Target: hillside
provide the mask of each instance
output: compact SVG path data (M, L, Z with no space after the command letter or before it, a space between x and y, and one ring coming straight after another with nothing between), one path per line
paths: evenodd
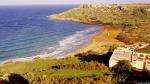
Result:
M136 69L131 65L129 61L125 60L121 60L113 67L109 69L109 60L115 48L119 46L124 46L124 43L128 44L132 44L138 42L150 43L150 4L144 4L112 5L82 5L78 8L75 8L62 13L49 16L51 19L66 20L84 23L89 24L104 25L104 30L101 32L95 35L91 41L92 43L85 47L84 48L82 53L77 53L73 54L73 57L67 57L59 59L47 58L36 58L33 60L23 62L19 61L13 62L9 61L3 64L0 64L0 84L57 84L128 84L145 83L150 82L150 76L147 71L140 71ZM142 49L136 50L139 52L149 53L150 48L149 46Z
M75 8L71 10L59 14L53 15L51 15L50 18L62 20L67 20L79 22L93 24L100 24L119 25L123 25L123 29L121 33L117 36L117 39L128 44L132 44L136 42L145 42L150 43L150 23L149 25L150 19L150 4L129 4L127 5L83 5L78 8Z
M135 84L135 80L137 82L148 82L150 81L150 77L148 74L148 72L142 71L138 71L134 70L129 62L125 60L121 61L120 62L118 66L117 64L114 68L110 69L108 66L109 59L112 53L111 52L107 52L109 53L103 55L99 55L94 52L88 52L84 53L76 54L75 57L72 57L60 59L52 59L50 58L36 59L32 61L21 62L17 61L19 62L1 64L0 67L0 83L3 84L123 84L130 83ZM126 68L121 68L124 67Z
M112 73L108 68L108 67L101 63L92 61L92 60L88 62L86 61L81 60L76 57L73 58L57 59L43 58L45 59L39 59L32 61L20 62L12 63L8 63L1 65L0 66L0 80L3 79L8 79L5 77L11 73L19 74L26 79L27 79L30 84L67 84L65 83L70 84L74 83L77 84L80 82L80 84L90 83L90 82L96 78L98 79L92 82L94 83L99 82L109 84L111 83L111 73ZM4 77L1 76L5 75L4 76ZM106 74L108 75L105 75ZM102 78L104 79L101 79Z

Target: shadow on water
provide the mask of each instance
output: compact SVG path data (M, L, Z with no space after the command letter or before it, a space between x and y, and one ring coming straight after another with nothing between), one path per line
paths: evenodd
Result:
M109 52L105 54L101 55L96 54L93 52L90 51L86 53L82 53L75 55L75 56L79 58L79 60L88 62L93 61L97 61L97 62L105 64L107 66L109 66L109 60L112 54L112 52Z

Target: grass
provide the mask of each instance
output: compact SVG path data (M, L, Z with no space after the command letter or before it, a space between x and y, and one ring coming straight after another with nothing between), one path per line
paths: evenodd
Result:
M112 74L111 73L110 71L106 71L94 70L85 70L87 71L72 69L62 69L56 70L51 69L47 70L38 72L33 72L31 73L36 75L36 77L43 77L41 76L46 75L46 77L59 77L57 76L62 77L73 78L77 78L78 76L78 78L87 76L91 76L102 75L106 73L108 74Z
M57 14L57 17L64 18L69 18L81 20L82 22L89 23L101 23L122 24L134 25L139 24L144 21L147 20L149 19L147 18L150 18L145 15L139 12L141 10L137 7L131 10L119 10L116 6L116 8L111 7L113 8L104 7L96 8L92 8L88 7L90 8L82 8L70 10L60 14Z
M100 53L100 54L107 53L107 51L111 48L109 47L116 46L124 45L124 43L119 41L119 40L116 39L117 35L121 32L122 32L122 31L121 27L123 26L115 25L105 25L104 27L105 29L101 32L100 32L94 36L89 44L82 49L79 50L79 52L83 52L92 51ZM108 35L109 32L109 37Z
M62 58L62 60L54 59L47 58L45 59L41 59L33 61L22 62L18 63L11 63L0 65L0 72L3 73L15 73L22 74L33 71L34 72L38 72L39 71L48 69L50 66L61 64L66 64L80 61L75 58L72 58L63 60Z
M53 15L51 15L55 18L65 20L77 21L78 22L94 24L99 24L120 25L124 26L121 28L123 29L121 33L119 34L117 39L128 44L132 44L136 42L145 42L150 43L150 29L149 25L150 27L149 21L150 23L150 11L145 11L150 8L150 4L130 4L128 5L123 5L121 9L117 6L107 7L104 6L100 7L89 7L83 8L81 7L77 9L73 9L59 14Z
M63 65L75 63L80 63L81 61L80 59L76 57L71 57L73 58L57 59L52 59L48 58L38 59L32 61L20 62L13 63L1 64L0 67L0 74L1 76L5 74L13 73L22 75L25 78L31 83L34 81L38 82L39 79L42 80L42 83L43 84L43 82L47 82L47 84L51 81L52 82L53 77L55 80L55 77L58 78L57 80L56 78L57 82L59 79L60 78L66 78L64 79L71 78L77 78L97 76L98 75L109 74L111 75L111 71L107 70L87 70L71 69L67 69L63 68L61 69L57 69L49 68L52 66ZM36 83L39 84L41 83ZM54 80L53 82L55 82Z
M150 54L150 46L147 46L147 47L140 49L136 50L136 52L145 53L146 53Z
M60 76L72 78L73 76L73 78L80 77L88 76L99 75L106 73L112 74L110 73L112 72L106 71L93 70L81 71L83 70L69 69L59 69L61 70L57 70L53 71L53 73L51 72L47 72L47 71L41 73L51 76Z
M92 79L94 75L95 76L99 76L99 75L103 77L104 74L108 74L110 75L112 74L111 71L107 70L87 70L71 69L64 69L66 68L60 69L53 69L49 67L53 66L62 65L70 64L78 62L80 63L81 59L80 61L77 57L71 57L73 58L57 59L52 59L48 58L42 59L38 59L33 61L19 62L14 63L2 64L0 66L0 75L3 76L1 75L12 73L19 74L29 81L30 84L33 84L33 82L37 84L54 84L56 82L60 83L59 82L64 80L66 84L69 80L73 82L74 79L83 79L83 77L90 78ZM71 78L72 80L69 79ZM80 80L75 80L78 81ZM105 75L104 77L106 77Z
M116 39L119 34L120 36L119 40L123 41L132 41L130 40L137 42L150 42L150 28L149 30L150 23L149 25L150 19L150 14L144 10L143 9L147 8L147 5L137 6L130 6L129 4L128 9L124 9L120 10L116 7L110 7L112 8L104 7L86 8L82 8L70 10L60 14L54 15L53 16L74 21L77 21L85 23L99 24L103 23L104 24L108 24L105 27L104 32L100 33L100 35L95 36L92 40L93 44L89 45L89 47L85 47L85 48L90 49L100 50L104 49L104 51L110 49L106 46L110 46L114 45L114 47L122 44L124 44ZM33 61L20 62L3 64L0 65L0 75L2 75L8 73L13 73L20 74L24 77L29 80L30 83L36 82L40 82L36 84L41 84L40 80L41 81L44 82L48 82L42 84L49 84L49 80L55 82L55 78L51 78L53 77L57 77L57 82L63 81L63 77L66 77L65 79L67 82L71 80L66 78L81 78L83 81L82 77L89 77L85 79L92 77L91 80L95 80L95 76L103 75L97 78L97 80L103 81L104 79L104 83L108 84L105 80L109 77L108 74L110 74L110 78L112 78L111 76L112 72L109 70L90 70L72 69L68 69L64 68L60 69L53 69L49 67L53 66L70 64L83 61L83 60L86 61L85 58L88 60L93 60L91 59L91 55L87 57L85 57L82 60L77 57L61 59L51 59L49 58L37 59ZM147 49L139 50L139 52L149 52L149 48ZM99 59L93 57L92 55L92 59L93 58L97 60L107 60L100 57L97 57L102 59ZM86 68L81 64L77 66L79 66L83 68ZM58 78L62 76L62 81ZM91 68L94 66L90 67L92 66L88 67ZM108 33L110 34L108 37ZM111 81L111 80L112 79L108 80ZM100 45L103 44L105 45ZM100 48L95 48L98 47Z

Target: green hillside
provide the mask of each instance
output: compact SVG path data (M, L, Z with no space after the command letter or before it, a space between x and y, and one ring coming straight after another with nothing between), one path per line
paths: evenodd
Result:
M122 60L117 63L120 63L114 66L116 67L111 68L107 67L109 66L109 60L111 56L113 51L116 47L114 46L109 46L108 50L109 51L104 54L102 53L100 54L92 51L75 54L74 57L68 57L60 59L44 58L39 59L35 59L31 61L19 62L21 61L13 62L8 62L4 64L0 64L0 83L5 82L2 84L22 84L24 83L17 83L22 81L19 80L29 82L24 84L132 84L139 82L140 84L141 82L145 83L150 82L150 76L147 71L139 71L132 67L128 60ZM66 20L79 22L91 24L100 24L112 26L119 27L115 29L121 28L117 31L112 27L110 29L114 35L112 37L119 40L127 44L132 44L138 42L150 43L150 4L129 4L127 5L83 5L78 8L73 9L59 14L53 15L50 16L50 18L62 20ZM145 47L147 48L136 50L139 52L149 52L150 47ZM108 34L108 30L101 36L107 36ZM12 82L10 81L15 81L15 83L9 83L7 82ZM115 43L112 45L115 45L116 41L112 41ZM116 34L116 32L120 32L119 34ZM101 37L97 37L97 39L101 38ZM110 36L108 39L111 39ZM107 46L103 46L103 47L107 47L108 45ZM107 40L107 38L103 37ZM99 49L102 50L104 49ZM124 67L126 68L121 68Z
M150 24L150 4L130 4L126 5L84 5L79 8L76 8L62 13L50 16L52 18L75 21L80 22L94 24L108 24L113 25L115 24L119 25L123 25L123 29L121 33L118 35L117 39L128 44L132 44L136 42L145 42L150 43Z

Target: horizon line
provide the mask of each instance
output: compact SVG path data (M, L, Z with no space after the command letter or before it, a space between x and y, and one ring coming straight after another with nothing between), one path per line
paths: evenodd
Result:
M75 3L69 4L65 3L67 4L6 4L0 5L1 6L37 6L35 5L39 6L37 5L41 6L39 5L43 6L46 5L44 6L49 5L77 5L90 4L109 4L107 5L111 4L109 5L114 4L121 4L119 5L124 4L150 4L150 3L134 3L130 2L132 3L77 3L73 4Z

